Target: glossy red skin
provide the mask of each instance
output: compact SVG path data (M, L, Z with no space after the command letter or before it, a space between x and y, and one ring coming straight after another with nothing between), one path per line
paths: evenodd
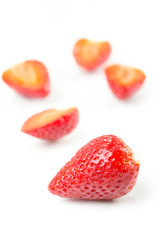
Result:
M123 86L118 84L118 83L111 81L110 80L108 77L108 83L114 94L120 99L126 99L130 97L140 88L141 88L141 87L143 83L143 81L139 83L134 83L130 85Z
M88 40L86 39L80 39L80 40L76 42L73 52L73 54L75 58L75 59L78 64L79 65L85 69L89 71L91 71L95 69L106 61L109 56L111 51L111 47L109 43L110 42L99 42L100 45L104 44L103 50L99 56L97 56L97 58L93 60L92 58L90 62L91 63L86 63L81 57L81 46L85 45ZM79 53L75 52L75 48L78 47L79 49Z
M146 77L145 76L145 75L142 76L141 81L137 82L134 81L130 84L126 85L122 85L116 81L116 78L115 81L111 80L109 74L107 70L109 69L107 67L105 70L106 77L110 88L114 94L114 95L120 99L126 99L131 97L143 84Z
M43 63L40 62L35 60L30 60L23 63L31 63L32 66L34 64L38 70L39 74L40 77L43 84L42 85L42 86L37 85L34 89L27 87L25 87L21 85L15 84L13 81L12 83L12 79L9 78L4 75L5 73L2 76L2 78L6 84L15 90L19 93L27 97L36 98L41 98L45 97L49 94L50 90L50 81L48 72L46 68Z
M77 109L74 110L74 111L67 113L50 123L42 127L36 128L29 130L25 131L21 130L24 132L32 136L42 139L47 140L52 140L50 141L56 140L68 134L77 126L79 119L79 113Z
M139 170L139 163L135 161L133 152L125 143L123 140L113 135L105 135L94 139L80 149L76 154L57 174L50 183L48 187L50 192L61 197L84 199L112 199L120 197L128 193L132 189L135 184Z

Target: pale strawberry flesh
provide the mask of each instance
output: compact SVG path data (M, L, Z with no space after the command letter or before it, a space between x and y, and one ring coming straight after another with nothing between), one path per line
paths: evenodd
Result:
M29 60L31 61L26 61L20 64L15 65L10 68L3 73L2 78L7 85L8 83L8 85L19 93L27 97L45 97L49 94L50 90L50 82L48 72L45 66L41 62L33 60Z
M77 125L79 120L79 113L77 108L72 108L65 110L61 110L53 109L42 112L33 116L26 121L22 127L21 131L35 137L46 140L56 140L71 132Z
M109 43L107 42L94 42L86 39L82 39L78 41L77 42L74 47L73 53L76 61L79 65L87 70L93 70L105 62L109 55L111 50L111 47Z
M109 86L114 94L120 99L126 99L130 97L143 85L145 78L146 78L144 73L140 70L135 68L123 66L121 65L113 65L111 66L106 68L105 71L106 76Z

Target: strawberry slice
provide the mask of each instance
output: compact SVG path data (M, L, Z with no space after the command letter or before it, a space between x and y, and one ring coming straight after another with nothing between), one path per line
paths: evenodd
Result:
M132 67L128 67L120 65L113 65L111 66L110 66L105 69L105 73L108 81L108 83L111 89L116 96L121 99L125 99L129 98L133 94L141 87L144 82L145 78L146 78L144 73L140 70Z
M26 61L20 64L15 65L10 68L3 73L2 78L6 84L7 84L19 93L28 97L46 97L49 93L50 90L49 77L47 70L43 63L33 60L29 60L31 61Z
M49 184L48 188L50 192L61 197L73 198L86 199L112 199L120 197L128 193L132 189L136 182L139 170L139 162L136 161L134 157L133 151L127 146L123 140L113 135L105 135L94 139L80 149L76 154L57 174Z
M22 132L26 133L35 137L47 140L55 140L71 132L76 126L78 122L79 118L79 113L77 108L68 108L70 109L62 110L52 109L44 111L33 116L28 119L24 124L21 129Z
M92 70L99 66L100 65L105 62L109 55L111 51L111 47L109 43L110 42L95 42L85 39L79 39L81 40L77 41L74 47L73 54L77 63L82 67L86 69L87 70Z

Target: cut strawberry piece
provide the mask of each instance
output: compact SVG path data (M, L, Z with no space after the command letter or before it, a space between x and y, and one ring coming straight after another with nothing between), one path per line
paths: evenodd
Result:
M86 39L82 39L78 41L77 41L74 47L73 54L75 58L75 59L80 66L88 70L92 70L99 66L100 65L105 62L109 55L111 51L111 47L109 43L107 42L94 42Z
M21 129L22 132L26 133L35 137L47 140L55 140L71 132L76 126L78 122L79 118L79 113L77 108L69 108L71 109L63 110L51 109L37 114L28 119L24 124Z
M15 65L4 72L2 76L4 82L14 89L19 93L28 97L46 97L49 93L50 89L49 76L46 67L40 62L33 60L29 60L31 61L26 61L20 64Z
M135 68L123 66L121 65L113 65L111 66L106 68L105 71L108 82L109 85L111 89L116 96L121 99L125 99L128 98L138 90L142 85L145 79L146 78L144 73L140 70Z
M49 191L54 194L63 197L71 198L88 199L112 199L120 197L128 193L132 189L136 182L139 170L139 162L135 161L134 155L131 149L127 146L123 140L113 135L105 135L94 139L80 149L76 154L57 174L50 183L48 187Z

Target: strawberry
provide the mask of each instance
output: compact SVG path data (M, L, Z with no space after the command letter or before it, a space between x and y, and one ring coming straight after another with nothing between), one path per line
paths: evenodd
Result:
M116 96L121 99L126 99L128 98L138 90L142 85L145 79L146 78L144 73L140 70L135 68L123 66L121 65L113 65L111 66L106 68L105 71L108 82L109 85L111 89Z
M19 93L25 96L30 97L46 97L49 93L50 89L49 76L46 67L40 62L33 60L29 60L31 61L26 61L20 64L15 65L10 68L3 73L2 78L7 85L8 83L8 85Z
M94 139L81 148L76 154L57 174L50 183L48 187L49 191L54 194L63 197L83 199L112 199L120 197L128 193L132 189L135 184L139 170L139 162L135 161L134 155L131 149L127 146L123 140L113 135L105 135Z
M22 132L26 133L35 137L47 140L56 140L61 137L71 132L76 126L78 122L79 118L79 113L77 108L69 108L71 109L62 110L52 109L44 111L33 116L28 119L24 124L21 129Z
M73 54L74 56L76 61L79 65L87 70L92 70L99 66L100 65L105 62L109 55L111 51L111 47L109 43L107 42L95 42L85 39L79 39L81 40L77 41L74 47Z

